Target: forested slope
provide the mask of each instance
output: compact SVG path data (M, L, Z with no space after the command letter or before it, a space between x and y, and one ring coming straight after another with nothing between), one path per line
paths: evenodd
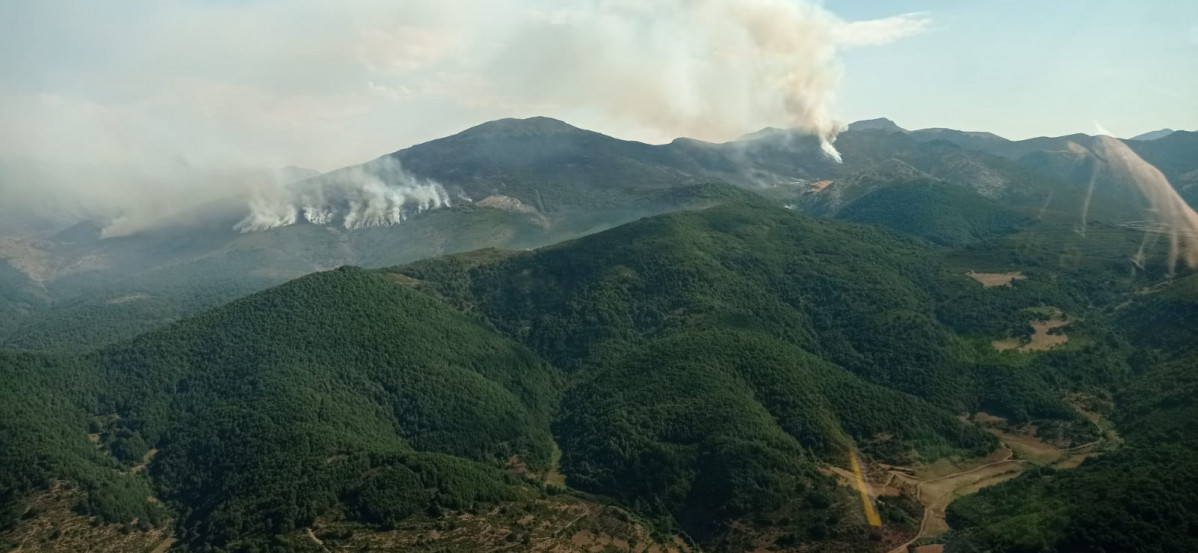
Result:
M950 538L948 552L990 551L1017 552L1054 551L1089 552L1125 551L1150 552L1192 551L1198 548L1198 496L1192 483L1198 475L1198 305L1193 274L1152 290L1119 312L1115 324L1140 346L1131 360L1137 371L1115 395L1114 421L1126 442L1123 448L1088 461L1076 469L1064 471L1041 470L953 503L948 513L951 525L959 530Z
M498 469L514 454L533 468L546 468L552 451L549 428L559 384L554 371L529 351L498 336L442 304L394 283L389 277L349 268L309 276L81 359L62 359L62 368L22 357L3 365L11 401L3 402L6 453L20 456L4 466L22 466L22 459L36 459L27 472L5 472L6 512L19 514L21 494L51 479L82 481L90 492L85 508L106 519L127 520L158 508L144 499L155 494L178 510L179 535L192 546L240 547L311 523L316 516L338 505L367 522L389 523L434 508L465 508L475 503L514 497L510 477ZM155 450L145 473L130 469ZM87 442L88 431L99 434L99 447Z
M73 356L0 352L0 437L0 514L0 526L19 524L30 496L65 480L83 489L77 509L105 521L170 526L183 551L293 549L290 538L329 521L373 531L450 516L487 517L549 491L529 480L560 469L578 502L612 501L645 519L662 537L678 532L707 550L813 545L850 551L873 550L857 498L820 469L845 465L852 448L873 463L913 464L982 456L998 446L995 437L959 417L979 410L1041 427L1045 436L1068 444L1091 440L1097 431L1064 398L1080 391L1115 400L1112 415L1128 445L1070 473L1035 472L1000 489L1026 499L1030 512L987 492L953 506L954 546L1002 550L1026 527L1037 544L1067 544L1074 529L1097 528L1088 506L1136 511L1134 478L1107 502L1089 494L1068 495L1131 467L1188 471L1188 463L1156 445L1190 451L1190 334L1158 332L1142 346L1135 330L1153 325L1175 329L1192 314L1191 279L1136 293L1159 278L1116 264L1127 237L1115 228L1097 228L1098 244L1016 220L950 235L987 237L957 250L881 227L804 216L729 189L710 187L700 195L712 208L653 217L536 251L484 250L375 271L349 268L314 274L96 351ZM1070 314L1068 346L1042 353L996 352L989 340L1024 333L1048 305ZM878 499L889 538L897 543L919 528L919 505L903 496ZM1026 269L1027 280L987 289L964 273L978 263ZM1149 543L1161 528L1133 516L1122 543ZM1183 489L1162 490L1185 516L1194 511ZM1089 248L1068 264L1053 250L1066 243Z
M1060 300L1071 306L1087 299L1042 283L1010 294L987 291L944 265L944 252L894 233L863 226L808 218L759 203L733 203L702 211L657 217L531 253L483 252L422 262L395 269L423 288L484 319L574 375L554 431L564 449L563 465L571 485L621 498L649 509L664 507L690 531L704 535L749 512L768 512L796 494L763 492L786 489L804 481L802 464L794 465L793 458L839 459L851 444L881 459L899 462L984 453L995 445L992 437L956 420L957 413L985 410L1022 422L1040 419L1078 426L1064 433L1084 437L1089 425L1062 399L1081 366L1115 346L1098 345L1027 361L977 353L943 318L963 296L1007 321L1031 318L1024 308ZM1110 371L1122 375L1117 356Z

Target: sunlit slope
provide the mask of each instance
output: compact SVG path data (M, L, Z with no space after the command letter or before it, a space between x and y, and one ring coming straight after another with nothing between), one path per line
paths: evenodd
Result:
M1111 226L1108 241L1091 242L1101 232L1056 234L1034 241L1042 220L964 247L950 248L884 228L802 215L730 188L710 187L704 209L651 217L564 243L531 251L484 250L375 271L345 268L305 277L78 358L7 354L0 369L13 385L3 391L5 466L21 467L0 478L4 523L19 520L31 492L58 479L84 488L80 509L109 521L173 521L184 547L249 550L282 535L306 537L308 527L386 528L402 522L419 526L448 513L482 513L538 493L516 477L557 469L571 488L614 500L666 534L679 531L720 552L766 535L792 543L835 543L849 551L869 546L860 499L819 471L827 465L847 466L849 448L857 448L863 463L917 464L946 457L982 456L996 446L994 437L958 416L979 411L1038 426L1044 438L1074 444L1094 439L1095 428L1064 400L1072 392L1131 394L1136 378L1184 362L1172 336L1147 358L1120 325L1153 301L1186 301L1187 279L1154 289L1160 278L1115 264L1129 230ZM1070 316L1067 345L1047 352L997 352L990 340L1023 334L1048 305ZM900 498L883 498L877 506L888 532L915 532L919 507ZM988 289L965 274L969 270L1023 270L1026 278ZM1089 248L1080 263L1064 264L1055 248L1079 238ZM1129 449L1147 439L1148 432L1129 431ZM1164 414L1170 406L1144 403Z
M930 245L875 228L810 218L760 203L731 203L707 210L656 217L534 252L479 261L468 255L418 263L398 269L466 309L477 311L507 334L520 340L563 368L584 368L604 363L653 338L697 330L728 329L756 332L782 339L873 382L931 399L953 409L964 409L975 396L966 365L958 355L957 335L936 316L945 290L970 283L963 275L945 275L939 252Z
M964 275L966 269L945 263L951 252L877 228L810 218L758 203L734 203L696 212L657 217L556 246L526 253L483 252L423 262L395 269L424 289L480 317L576 375L554 430L564 450L563 467L571 484L670 512L693 531L708 531L742 514L784 505L784 499L749 492L757 478L739 470L790 483L803 466L771 461L809 455L842 461L845 444L857 443L873 458L908 460L988 450L993 441L956 421L957 413L982 410L1019 420L1083 421L1062 399L1074 378L1105 382L1124 371L1117 356L1096 376L1080 376L1091 359L1111 353L1104 344L1027 357L1003 356L961 335L1002 331L1007 322L1026 328L1032 306L1060 303L1070 309L1087 310L1092 303L1084 293L1055 286L1060 275L1047 269L1028 285L988 291ZM996 326L974 324L957 315L963 307L993 314ZM717 473L750 487L707 489L715 479ZM757 460L751 468L735 468L749 456ZM713 507L725 499L743 510ZM1085 335L1103 336L1101 329L1086 329ZM1090 430L1079 423L1079 439Z

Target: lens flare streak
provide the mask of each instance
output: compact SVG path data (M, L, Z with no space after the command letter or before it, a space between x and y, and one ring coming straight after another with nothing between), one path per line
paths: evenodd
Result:
M868 488L865 481L855 450L851 449L849 452L852 470L855 477L857 487L860 493L862 499L865 516L868 523L871 527L879 527L883 524L875 508Z

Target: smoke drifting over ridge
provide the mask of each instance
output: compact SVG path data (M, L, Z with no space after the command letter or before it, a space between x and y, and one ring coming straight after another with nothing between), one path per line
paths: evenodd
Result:
M259 191L250 201L250 214L235 226L236 231L247 232L265 230L304 221L320 225L338 225L348 229L356 229L400 224L410 216L427 210L450 206L449 196L441 185L435 182L417 179L403 170L397 162L389 158L382 158L366 165L350 168L269 190Z
M792 127L819 136L828 155L839 158L832 144L841 126L832 113L834 94L842 73L837 53L843 47L891 42L926 30L930 20L917 14L857 23L846 23L813 3L790 0L658 0L641 2L609 1L586 2L582 7L551 13L527 23L501 51L493 67L506 68L492 77L499 98L533 106L560 107L564 99L643 127L710 141L723 141L766 126Z
M109 220L108 236L144 231L199 203L235 196L259 197L249 228L290 219L285 210L271 213L264 198L278 193L277 169L291 164L326 169L352 165L405 145L439 137L492 118L549 115L619 137L655 142L685 136L720 142L766 126L796 127L821 137L830 156L838 126L831 103L841 74L839 49L888 43L926 30L929 20L916 14L850 23L807 0L497 0L485 3L465 0L359 0L337 3L335 11L317 2L262 0L251 3L185 2L75 4L66 9L51 0L12 7L11 20L39 22L11 28L0 40L0 96L0 191L7 201L5 213L33 205L48 215ZM358 183L345 192L346 198L378 184ZM410 192L412 183L402 180L382 183ZM296 191L297 220L304 219L302 195Z

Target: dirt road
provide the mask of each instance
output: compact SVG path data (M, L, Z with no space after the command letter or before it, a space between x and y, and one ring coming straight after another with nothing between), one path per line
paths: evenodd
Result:
M916 497L924 506L924 514L918 533L910 540L892 549L888 553L907 553L909 545L920 539L939 536L950 529L945 518L945 511L953 499L976 492L984 488L1016 477L1030 465L1046 465L1064 468L1076 467L1086 457L1094 454L1092 449L1102 441L1092 442L1069 448L1055 448L1031 437L994 431L1002 443L997 459L984 459L985 463L975 467L940 476L920 478L898 471L889 472L895 480L915 485ZM1022 456L1030 456L1034 460L1014 459L1016 452Z

